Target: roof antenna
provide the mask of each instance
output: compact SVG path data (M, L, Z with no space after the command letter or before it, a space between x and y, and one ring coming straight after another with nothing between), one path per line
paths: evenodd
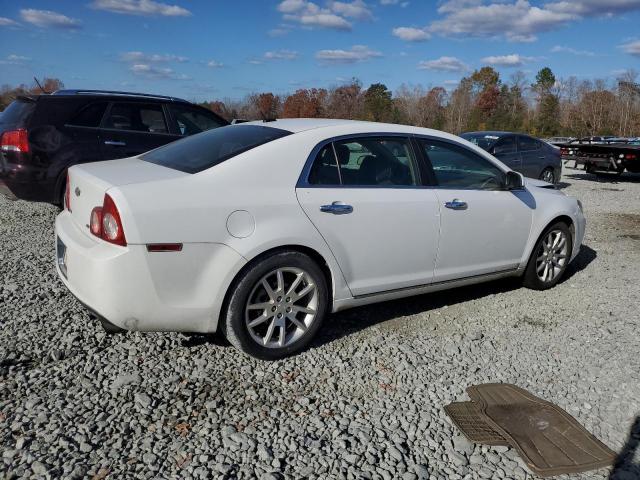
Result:
M43 93L48 94L52 93L47 91L42 87L42 86L36 77L35 76L33 77L37 85Z

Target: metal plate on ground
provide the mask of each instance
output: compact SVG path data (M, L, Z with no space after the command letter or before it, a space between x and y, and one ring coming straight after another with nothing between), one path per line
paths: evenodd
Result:
M510 445L517 450L519 454L533 472L541 476L549 476L593 470L611 465L615 457L614 452L592 435L570 415L558 406L539 398L516 386L508 384L485 384L468 387L467 392L488 425L507 440Z
M444 407L445 411L451 419L455 426L472 442L495 446L510 446L509 442L500 434L493 429L484 419L476 404L472 402L454 402Z

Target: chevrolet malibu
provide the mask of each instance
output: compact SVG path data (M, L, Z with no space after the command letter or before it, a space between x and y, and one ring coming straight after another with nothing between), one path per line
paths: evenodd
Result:
M68 289L100 319L107 330L222 332L236 348L261 359L278 359L304 348L316 334L328 312L510 276L520 277L525 286L542 291L555 285L579 250L586 226L580 203L544 182L524 178L474 144L444 132L406 126L339 120L291 119L226 126L187 138L132 158L74 166L69 171L64 211L56 218L57 272Z

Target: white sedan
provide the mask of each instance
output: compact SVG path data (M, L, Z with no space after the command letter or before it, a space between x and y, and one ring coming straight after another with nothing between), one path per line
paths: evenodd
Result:
M340 120L292 119L227 126L184 139L134 158L75 166L70 169L65 209L56 219L57 270L65 286L111 330L222 332L233 345L256 358L278 359L308 345L328 312L509 276L519 276L527 287L541 290L555 286L580 248L586 226L581 203L541 181L525 179L481 149L456 136L437 131L407 126Z

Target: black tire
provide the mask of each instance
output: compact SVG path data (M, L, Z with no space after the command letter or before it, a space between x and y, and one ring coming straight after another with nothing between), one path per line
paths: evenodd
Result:
M232 345L241 351L253 357L264 360L274 360L286 357L304 348L312 339L320 327L327 312L329 297L326 279L321 269L314 260L302 253L295 251L278 251L260 258L250 264L232 285L228 297L226 309L221 317L221 332ZM261 280L275 270L288 268L303 270L316 287L317 297L317 302L314 319L307 329L293 343L280 347L268 347L258 344L250 332L245 317L245 311L250 296Z
M553 169L548 167L544 169L541 173L539 177L540 180L546 181L545 179L545 175L549 173L550 173L552 180L548 183L554 184L558 181L555 177L555 173Z
M545 290L554 287L562 278L566 271L572 252L573 241L570 229L565 222L556 222L546 228L536 243L529 260L523 278L523 285L527 288L537 290ZM545 281L540 278L537 271L537 260L544 250L543 244L549 233L557 230L561 231L565 236L567 244L566 258L564 263L554 278L549 281Z

